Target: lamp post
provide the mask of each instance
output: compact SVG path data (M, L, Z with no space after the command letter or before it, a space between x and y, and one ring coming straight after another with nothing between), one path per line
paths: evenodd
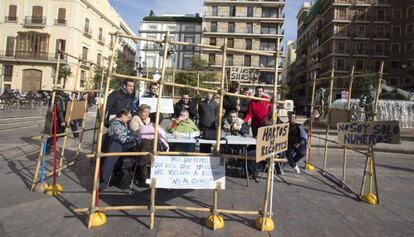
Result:
M144 62L142 57L140 56L138 59L137 63L135 63L135 67L137 72L137 76L139 77L143 77L143 76L146 72L146 62ZM141 81L140 81L138 86L137 93L138 97L140 97L144 94L145 90L145 82Z

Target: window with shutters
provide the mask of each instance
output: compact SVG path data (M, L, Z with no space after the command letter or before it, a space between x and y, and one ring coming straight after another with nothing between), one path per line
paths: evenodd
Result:
M4 81L6 82L10 82L12 81L13 71L13 65L11 64L5 64L4 67Z
M15 39L15 37L7 37L6 46L6 51L5 56L14 56Z
M97 61L96 61L98 65L101 65L102 58L102 54L100 53L98 53L97 56Z
M56 21L56 24L59 24L66 25L67 21L66 23L66 8L59 8L58 11L58 17Z
M82 60L88 60L88 48L86 47L82 47Z
M6 16L5 21L8 22L17 22L18 18L17 20L17 6L15 5L9 5L9 7L8 16Z
M62 39L57 39L56 42L56 54L55 58L57 59L59 50L64 51L65 51L66 45L66 40ZM64 54L61 54L61 60L64 59Z
M251 55L245 55L244 58L244 66L251 66Z
M103 30L100 26L99 31L98 40L101 41L103 41Z
M43 7L41 6L33 6L32 9L32 14L31 23L34 24L45 24L43 17Z

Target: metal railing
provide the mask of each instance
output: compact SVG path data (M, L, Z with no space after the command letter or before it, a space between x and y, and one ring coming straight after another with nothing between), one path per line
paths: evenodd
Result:
M54 24L57 25L66 25L67 23L67 19L55 19Z
M58 57L57 53L40 52L24 51L0 51L0 58L18 60L18 59L31 60L52 61L56 61ZM61 61L66 61L67 59L66 55L61 54Z
M18 22L18 17L16 16L5 16L5 22Z
M46 17L30 16L26 16L24 22L25 25L31 25L42 26L46 25L47 18Z

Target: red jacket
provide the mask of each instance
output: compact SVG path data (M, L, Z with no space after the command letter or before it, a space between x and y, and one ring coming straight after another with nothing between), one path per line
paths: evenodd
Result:
M244 119L245 122L248 122L251 118L253 122L250 124L254 127L258 127L262 125L270 111L272 110L272 105L270 102L266 101L257 101L251 100L249 104L249 109ZM268 96L264 95L263 96L262 98L270 99Z

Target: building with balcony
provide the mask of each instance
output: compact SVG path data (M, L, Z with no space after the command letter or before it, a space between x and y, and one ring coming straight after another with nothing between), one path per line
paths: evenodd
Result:
M108 1L96 1L84 0L62 1L55 0L45 1L30 0L26 1L0 0L1 7L0 12L0 40L0 89L9 88L25 91L40 90L51 90L53 80L56 74L57 53L59 49L102 66L103 62L111 53L110 47L111 43L111 38L109 34L118 31L124 34L133 35L133 33L119 15L111 6ZM74 88L74 83L78 60L61 56L61 63L71 68L71 74L65 83L60 77L58 83L61 88L64 84L66 89L76 89L93 88L95 84L91 78L94 72L94 68L90 64L82 63L79 72L79 79ZM135 57L135 41L122 39L117 42L118 52L130 52L129 56L133 61Z
M410 43L414 37L410 27L413 19L412 10L413 1L387 0L318 0L312 3L305 3L299 11L297 16L298 22L297 59L290 70L295 73L289 77L289 83L293 85L292 94L296 98L296 102L305 106L310 103L311 81L313 75L320 77L330 76L333 69L336 76L350 75L352 68L355 64L355 73L363 73L378 72L381 64L384 60L385 78L389 84L402 88L413 87L413 73L408 73L412 66L412 61L414 50ZM337 79L334 85L334 99L339 98L342 90L347 90L349 80ZM328 81L321 81L321 86L328 87ZM399 71L399 75L392 71L393 66Z
M201 44L201 27L202 19L198 14L194 15L193 14L179 15L165 14L160 16L155 16L155 15L144 17L140 23L139 34L141 37L162 40L168 31L170 32L170 40L195 43ZM146 41L139 41L137 51L142 68L146 68L149 71L156 68L161 68L162 64L162 50L159 44ZM191 67L192 59L195 56L200 56L200 48L189 46L173 46L174 54L168 58L167 67L179 69L187 69Z
M285 0L257 0L253 1L241 0L234 1L230 0L204 0L203 30L202 43L207 44L221 46L224 44L224 38L227 37L228 47L246 50L267 51L275 51L276 49L278 40L282 41L284 33L282 30L284 19L283 9L285 4ZM275 57L270 57L264 56L233 54L230 53L226 55L227 61L227 66L242 66L254 68L260 70L260 80L271 83L274 79ZM202 53L204 59L214 66L218 68L221 64L222 55L214 49L204 49Z

